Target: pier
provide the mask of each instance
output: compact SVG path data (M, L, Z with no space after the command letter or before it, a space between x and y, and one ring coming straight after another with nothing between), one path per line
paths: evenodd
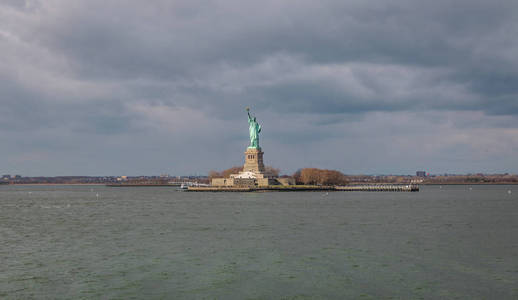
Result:
M390 184L378 184L374 185L361 185L341 186L337 186L334 188L338 191L369 191L378 192L382 191L399 192L415 192L419 191L419 186L415 184L402 185Z

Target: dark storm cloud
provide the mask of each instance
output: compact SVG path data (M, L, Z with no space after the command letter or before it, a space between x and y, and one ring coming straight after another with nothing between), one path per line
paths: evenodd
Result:
M514 1L341 1L107 1L21 0L0 3L0 54L3 59L0 69L0 130L7 141L16 141L22 131L37 142L38 131L55 132L55 145L85 144L79 154L90 156L101 151L112 153L104 158L109 161L117 152L126 151L136 156L146 148L133 142L156 144L156 161L147 161L148 165L160 165L157 161L168 159L171 148L191 158L173 164L182 172L213 164L214 158L208 157L192 166L185 162L196 159L185 149L216 147L220 156L235 154L232 147L241 147L239 140L246 137L246 130L236 130L245 106L251 105L270 130L268 135L278 149L287 144L307 143L308 150L293 157L302 161L305 155L315 155L322 141L335 145L335 149L349 147L353 156L363 147L377 153L376 148L410 128L405 134L418 139L421 132L433 127L430 138L443 148L430 145L430 156L439 159L454 149L463 149L468 156L495 142L500 144L501 153L508 156L507 165L517 163L503 145L515 150L518 107L518 3ZM360 143L357 149L343 139L351 134ZM360 140L362 135L378 138L379 144ZM397 152L409 155L414 150L410 144ZM94 148L81 138L94 139L100 144ZM41 142L35 149L49 149L48 143ZM122 171L113 165L102 172ZM470 137L479 136L479 143L473 142L459 131ZM287 169L297 167L287 157ZM414 169L414 164L410 163L398 170ZM27 152L25 146L9 150ZM341 157L337 149L330 157ZM346 168L348 162L343 162L337 168ZM414 122L427 123L422 128ZM229 164L230 155L222 160ZM459 163L458 168L469 168ZM22 157L40 157L32 154Z
M300 57L303 65L327 65L360 62L377 64L382 69L386 64L417 69L416 76L437 68L447 68L449 79L466 87L466 93L482 94L497 97L510 92L515 96L518 79L517 59L502 57L498 47L507 40L511 47L517 46L512 41L517 25L513 18L517 6L512 1L493 3L485 1L438 1L431 4L418 4L412 1L384 2L345 2L325 1L319 4L304 2L279 4L271 1L261 5L246 3L239 5L229 2L210 1L174 3L159 1L152 5L135 2L121 2L89 1L69 4L54 2L59 18L43 20L37 30L30 35L55 52L66 56L77 75L94 80L140 78L167 80L172 86L192 85L192 93L211 85L214 78L202 78L224 63L240 70L282 52L286 57ZM378 109L390 110L417 105L425 108L439 106L429 103L430 99L411 99L410 103L377 103L383 96L375 94L357 101L346 91L337 89L327 82L328 78L311 78L274 82L265 87L265 97L283 99L287 96L299 99L301 107L336 112L337 106L341 111ZM375 74L367 74L362 83L366 87L378 78ZM238 80L227 84L246 89L250 87ZM384 86L381 95L398 87ZM470 102L458 109L472 109ZM489 38L496 34L500 35L500 39ZM271 97L270 89L278 97ZM168 95L157 95L164 99Z

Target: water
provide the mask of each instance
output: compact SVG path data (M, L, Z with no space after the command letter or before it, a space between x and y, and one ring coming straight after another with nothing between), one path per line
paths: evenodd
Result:
M100 186L0 186L0 298L98 299L154 299L158 298L215 299L391 299L518 299L518 186L422 186L420 193L360 192L227 193L194 193L178 192L169 187L111 188Z

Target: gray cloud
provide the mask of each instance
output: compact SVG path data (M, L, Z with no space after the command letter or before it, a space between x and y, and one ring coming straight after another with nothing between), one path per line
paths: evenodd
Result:
M177 174L200 173L241 163L241 156L247 140L242 108L251 106L265 127L262 142L272 163L289 173L307 163L335 168L350 173L411 172L419 167L434 171L516 171L518 115L518 20L518 4L514 1L438 1L423 3L408 0L390 1L263 1L259 2L225 1L99 1L25 0L0 3L0 120L1 156L6 158L0 167L3 172L66 174L172 173Z

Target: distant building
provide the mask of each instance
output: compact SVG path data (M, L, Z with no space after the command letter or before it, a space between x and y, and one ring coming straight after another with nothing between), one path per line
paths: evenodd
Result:
M416 171L416 176L419 177L426 177L426 172L424 171Z

